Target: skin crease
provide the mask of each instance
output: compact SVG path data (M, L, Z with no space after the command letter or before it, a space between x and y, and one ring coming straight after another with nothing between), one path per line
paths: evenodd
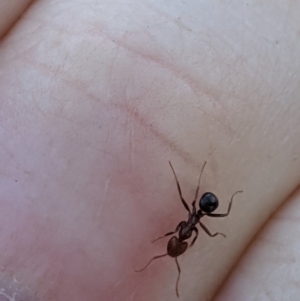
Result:
M2 37L11 27L18 19L20 16L29 5L29 4L33 2L32 0L1 0L0 5L0 37Z
M257 236L232 273L214 300L216 301L239 300L251 301L254 300L291 300L295 301L299 299L299 257L299 243L298 239L300 230L299 223L300 213L300 188L281 206L279 210L268 222L262 231Z
M236 196L230 216L223 219L202 219L209 229L226 233L227 238L210 238L201 231L195 245L179 258L182 271L179 287L181 300L211 300L218 291L217 300L254 300L258 295L260 300L296 300L295 285L300 277L296 267L292 274L285 262L297 263L300 252L294 249L295 236L279 229L292 228L298 236L297 210L299 191L288 200L299 184L300 109L299 96L299 5L293 1L228 3L207 1L172 2L138 1L115 3L100 1L37 1L6 34L0 45L0 142L0 167L1 241L0 264L3 277L15 279L35 297L22 300L140 300L174 300L177 272L174 259L164 257L140 274L132 269L144 266L152 256L166 253L167 238L151 245L151 240L174 229L187 215L180 201L168 160L172 162L187 201L191 204L202 163L207 161L200 192L213 191L220 199L219 213L226 212L231 195L242 188L245 193ZM282 215L274 215L261 236L254 236L280 205L287 202ZM285 290L279 292L278 284L285 278ZM264 253L270 253L275 260L266 261ZM280 237L288 239L283 249ZM237 263L236 268L228 279L228 274ZM243 285L237 285L233 279L239 279ZM238 262L250 242L245 256ZM269 239L269 232L277 239ZM266 277L271 269L273 277Z

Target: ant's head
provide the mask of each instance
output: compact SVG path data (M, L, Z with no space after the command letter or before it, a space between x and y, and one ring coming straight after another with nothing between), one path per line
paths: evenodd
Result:
M219 202L217 198L213 193L207 192L208 193L204 193L200 199L199 204L200 209L204 212L209 213L213 212L214 211L218 208Z

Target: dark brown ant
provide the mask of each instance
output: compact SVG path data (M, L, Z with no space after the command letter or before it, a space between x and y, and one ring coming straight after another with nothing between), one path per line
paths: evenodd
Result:
M173 172L182 204L188 212L188 217L187 221L181 221L176 227L175 231L169 232L162 236L152 241L152 243L160 239L174 234L178 232L178 238L174 235L169 241L167 247L167 253L153 257L144 268L134 271L140 272L147 268L153 260L169 255L169 256L174 258L178 269L178 275L176 283L176 291L177 297L179 297L178 286L181 270L177 258L187 250L188 244L185 240L189 239L195 231L195 235L189 247L192 247L198 236L198 230L196 226L199 222L200 227L211 237L214 237L218 235L227 236L225 234L217 232L212 234L204 224L200 220L203 216L216 217L225 217L229 215L231 209L234 196L238 193L242 193L244 191L237 191L232 196L228 208L227 213L219 214L212 213L218 208L219 202L216 196L212 192L207 192L202 195L199 201L199 210L197 211L195 204L198 197L198 193L200 188L200 182L203 171L207 162L205 161L199 176L198 184L192 204L192 212L182 195L181 188L174 169L170 161L168 162Z

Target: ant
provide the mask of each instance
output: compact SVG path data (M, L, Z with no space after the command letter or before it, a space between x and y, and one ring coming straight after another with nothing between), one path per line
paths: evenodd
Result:
M151 263L153 261L159 258L167 256L175 258L178 271L178 275L176 283L176 294L179 298L178 286L181 270L177 258L187 250L188 244L185 240L189 239L195 231L195 235L189 247L193 246L198 237L198 229L196 226L199 222L200 227L211 237L214 237L218 235L227 236L225 234L217 232L212 234L209 230L200 220L203 216L216 217L225 217L229 215L231 209L234 196L238 193L242 193L244 191L238 191L233 194L226 213L220 214L212 213L218 208L219 202L217 197L212 192L207 192L202 195L199 201L199 210L196 209L196 204L200 187L200 182L202 174L207 162L205 161L199 176L198 184L192 204L192 212L182 195L181 188L174 169L170 161L168 162L173 172L176 181L177 187L182 204L188 212L188 217L187 221L181 221L176 227L175 231L169 232L162 236L152 241L152 243L167 236L173 235L178 232L178 237L172 236L169 241L167 247L167 253L153 257L144 268L134 271L140 272L147 268Z

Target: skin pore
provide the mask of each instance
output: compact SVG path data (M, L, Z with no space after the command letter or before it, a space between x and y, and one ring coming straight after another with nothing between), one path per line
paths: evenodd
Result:
M186 201L191 204L203 162L208 161L201 181L200 194L211 190L221 203L216 213L226 212L231 195L238 190L244 191L235 198L230 215L223 219L203 218L203 223L213 232L224 232L228 237L209 238L200 228L197 243L177 259L182 271L178 289L182 300L265 300L269 297L296 300L299 275L294 265L300 255L293 247L300 228L297 207L300 166L299 39L299 5L293 1L225 3L221 1L158 2L154 1L59 1L37 0L25 10L24 2L1 2L0 83L0 177L1 230L0 235L0 297L17 301L110 300L174 300L177 269L173 258L164 256L141 273L133 271L144 266L153 256L165 253L168 239L162 239L151 245L153 239L173 230L180 221L187 219L187 214L180 201L172 172L168 164L170 159L176 172ZM289 292L278 289L279 276L294 285ZM259 236L255 236L281 204L288 204L279 215L275 214ZM286 235L287 224L295 231Z

